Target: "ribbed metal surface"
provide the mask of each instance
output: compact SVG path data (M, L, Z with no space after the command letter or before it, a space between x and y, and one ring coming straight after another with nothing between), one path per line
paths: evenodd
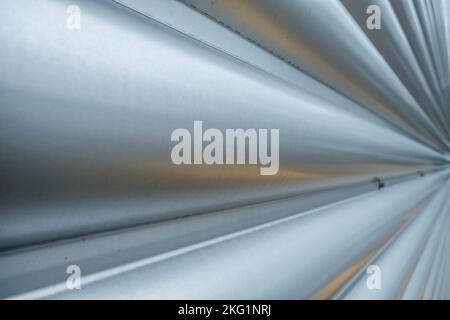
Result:
M449 4L444 1L346 1L314 0L289 1L185 0L55 1L7 0L0 2L0 153L1 190L0 207L0 297L5 298L384 298L449 298L450 286L446 271L448 259L449 169ZM280 132L280 171L274 176L261 176L258 165L215 165L175 166L171 161L171 132L177 128L192 128L193 120L201 120L207 128L278 128ZM379 5L382 11L382 30L365 30L365 9L370 3ZM82 11L82 28L74 32L66 28L67 6L76 4ZM368 290L366 268L373 263L382 268L382 290ZM66 289L68 265L78 265L83 273L81 290Z

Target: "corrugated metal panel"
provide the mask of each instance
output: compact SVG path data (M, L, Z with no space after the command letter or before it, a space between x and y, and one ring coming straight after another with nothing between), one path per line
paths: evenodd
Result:
M446 275L449 201L448 42L448 9L443 2L375 1L382 9L383 28L374 32L365 30L365 1L194 1L131 0L111 1L51 1L9 0L0 2L1 78L0 145L2 182L0 208L0 298L448 298L450 289ZM261 176L259 165L215 165L175 166L171 161L171 132L177 128L191 128L196 119L209 128L280 128L280 169L277 175ZM377 264L382 270L383 286L379 291L366 288L366 266ZM82 29L75 31L67 30L67 6L76 4L82 11ZM78 265L82 272L82 290L67 290L67 266Z

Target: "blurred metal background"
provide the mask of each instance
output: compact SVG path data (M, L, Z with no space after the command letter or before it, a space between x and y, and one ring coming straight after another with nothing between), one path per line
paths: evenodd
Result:
M4 0L0 2L0 284L0 298L79 298L286 299L310 298L389 299L450 299L449 186L450 3L446 0L244 0ZM208 128L280 128L280 172L273 176L259 176L259 166L175 166L170 160L172 130L192 127L193 120L201 120ZM382 270L382 289L368 290L366 267L375 264ZM381 8L381 30L366 29L367 7L373 3ZM66 25L68 5L77 5L81 10L81 30L69 30ZM67 266L80 266L82 289L66 289Z

